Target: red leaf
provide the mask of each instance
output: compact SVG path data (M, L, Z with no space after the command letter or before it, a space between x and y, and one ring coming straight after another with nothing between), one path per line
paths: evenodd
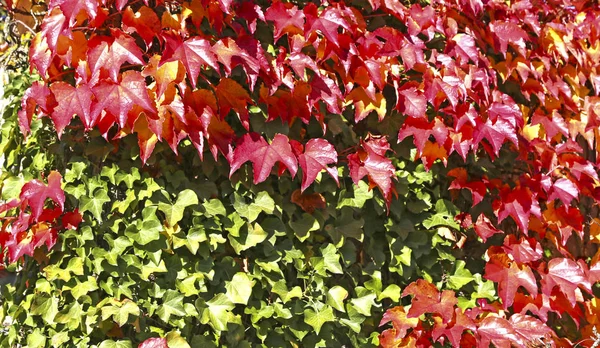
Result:
M526 41L529 41L529 37L525 31L515 23L509 22L496 21L491 24L490 28L492 32L496 34L496 37L500 45L500 52L506 55L508 43L515 46L515 48L519 49L523 55L525 55L524 48L525 50Z
M69 21L70 25L73 26L76 21L76 17L81 11L85 11L89 19L93 19L96 17L98 8L98 2L95 0L53 0L49 2L48 7L51 8L59 7Z
M478 124L474 133L474 142L477 143L484 139L488 140L492 147L497 157L502 146L507 139L511 141L518 146L517 132L514 126L503 119L498 118L494 124L489 118L485 123Z
M49 114L56 105L56 100L50 89L46 85L36 80L26 91L21 101L21 108L18 112L19 126L22 133L26 135L30 132L30 128L33 117L36 111L36 107L39 107L43 113Z
M75 87L63 82L57 82L52 84L50 88L55 97L58 104L51 113L50 117L54 123L57 133L60 139L64 129L70 122L74 114L81 118L87 130L96 124L97 120L91 118L91 107L93 94L88 85L82 85Z
M533 238L526 238L522 236L518 242L514 235L509 235L505 238L503 247L504 251L509 255L517 262L522 264L534 262L541 259L543 255L542 253L543 251L541 245Z
M479 347L489 347L491 342L496 348L511 348L513 343L521 344L523 347L523 343L513 328L513 325L506 319L494 316L488 316L479 323L477 330L477 334L479 337Z
M528 229L530 214L539 217L541 216L539 203L536 198L528 188L520 187L504 193L502 199L500 209L496 212L498 217L498 223L501 223L506 217L511 216L523 233L528 233Z
M506 309L512 305L515 294L520 286L524 287L531 294L537 294L538 288L536 279L530 267L526 265L519 266L517 263L509 259L507 254L494 254L490 256L490 261L488 261L485 267L485 278L498 283L498 294L503 303L504 309Z
M325 38L335 45L339 46L338 34L339 27L350 31L350 27L348 23L342 15L340 9L333 7L328 7L308 24L311 28L305 31L305 36L308 37L317 30L323 34ZM305 7L305 13L307 12Z
M117 38L96 37L89 42L90 48L88 54L88 61L92 74L92 81L96 81L100 76L100 68L108 70L110 78L116 83L118 80L118 75L122 65L126 62L134 64L144 65L144 61L142 52L140 48L136 43L134 38L120 31L116 30L112 33Z
M277 41L282 35L286 34L290 37L296 34L302 34L304 31L304 13L298 10L297 6L296 6L291 3L284 3L280 1L274 1L269 7L265 13L265 19L274 22L274 40Z
M302 210L311 214L317 209L326 209L326 201L324 197L319 193L314 193L310 194L304 193L297 189L292 194L291 198L291 202L296 204L301 207Z
M104 81L93 88L93 92L98 102L92 107L91 119L97 119L101 111L104 110L117 117L120 128L124 128L128 120L128 114L136 104L152 114L156 114L156 109L148 94L145 81L139 72L130 70L123 73L121 83L115 83ZM136 114L133 120L137 118Z
M565 295L571 304L571 306L575 306L576 300L576 292L580 286L581 287L588 292L591 293L591 285L585 273L586 270L582 269L580 264L570 259L562 258L554 258L548 262L548 273L542 277L542 292L548 296L550 296L554 287L558 287L561 292Z
M149 338L139 344L138 348L168 348L168 346L166 338Z
M154 10L146 6L141 6L135 14L130 6L126 8L122 15L123 24L123 28L127 33L137 32L147 45L149 47L154 38L162 29L160 20Z
M65 213L62 217L62 224L64 229L72 229L76 230L81 222L83 221L82 215L79 212L77 208L75 211Z
M475 332L476 328L475 322L468 316L459 308L454 308L454 317L451 322L445 324L441 323L437 323L432 332L433 339L437 341L439 337L443 335L447 337L453 347L459 347L462 335L465 330L470 330Z
M35 222L42 213L45 201L48 197L55 202L60 207L61 211L64 210L65 195L61 187L62 176L57 171L52 171L48 176L48 186L38 180L34 180L30 181L24 185L21 191L20 196L21 202L26 200L32 211L32 217Z
M379 188L383 195L387 205L389 206L394 189L392 183L392 179L395 173L395 168L389 158L385 157L385 153L389 150L389 144L385 137L375 138L370 136L367 140L362 142L362 150L354 154L348 155L348 160L350 171L350 176L356 185L364 176L368 176L370 184Z
M444 290L441 294L435 285L423 279L418 279L417 281L410 284L403 291L402 296L412 295L413 297L411 304L411 308L406 316L410 318L417 318L423 314L428 313L434 313L439 314L442 318L444 323L447 323L451 321L454 313L454 307L457 303L457 300L453 291L449 290Z
M225 118L231 109L232 109L238 114L243 126L248 130L249 128L249 123L248 104L253 102L246 90L237 82L229 78L222 78L215 90L217 98L219 102L219 112L221 119Z
M385 347L397 347L393 343L400 340L405 337L408 329L417 327L419 320L418 318L408 318L403 306L396 306L386 311L383 316L379 326L382 326L391 321L393 325L393 329L389 329L380 335L380 343Z
M210 42L202 38L194 37L189 39L182 43L177 42L169 36L165 36L166 40L171 40L172 45L176 46L174 53L169 58L164 60L163 63L178 60L182 62L187 71L189 79L192 81L192 87L195 87L200 72L204 66L209 66L218 71L217 58L213 52Z
M305 146L304 152L298 156L298 161L303 173L301 189L303 191L312 184L318 175L322 170L326 170L339 185L337 168L333 167L329 167L328 165L337 163L337 152L333 146L326 139L310 139Z
M561 200L565 206L569 206L572 200L577 198L579 195L579 190L575 184L571 180L564 178L560 178L554 182L548 200L551 201L557 198Z
M520 336L522 342L536 342L538 338L542 338L552 333L552 330L542 322L540 320L528 315L516 313L511 316L508 323L511 323L516 334Z
M420 117L417 118L413 117L407 117L402 126L398 134L398 140L399 142L411 135L414 137L414 143L418 151L422 153L424 150L426 143L432 134L438 144L444 144L448 136L448 129L438 117L433 121L429 122L426 118Z
M269 144L257 133L250 133L243 136L240 143L234 150L230 163L231 167L230 172L230 176L241 167L241 165L248 161L252 161L254 172L254 185L264 181L270 174L273 166L279 161L289 170L293 178L297 171L297 162L290 145L287 136L280 134L275 135L271 144Z
M485 184L487 180L483 180L468 182L466 169L462 167L458 167L451 170L446 175L457 178L450 183L449 189L466 189L470 191L472 195L473 206L474 206L481 202L487 191Z
M416 87L412 87L405 90L400 90L399 93L403 98L403 104L398 103L399 111L404 113L412 117L417 118L426 117L427 103L425 96L421 92L417 91Z
M480 214L474 226L476 232L482 239L484 243L492 236L499 233L505 233L502 231L497 229L491 222L484 214Z

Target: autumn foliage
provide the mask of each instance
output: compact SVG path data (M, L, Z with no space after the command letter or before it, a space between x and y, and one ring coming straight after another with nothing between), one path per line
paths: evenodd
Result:
M384 347L429 346L435 341L454 346L573 345L576 340L591 337L599 316L597 282L600 278L600 230L598 156L600 149L600 7L594 2L560 0L398 2L385 0L317 2L202 0L180 1L149 0L131 1L64 0L48 2L48 12L30 47L30 62L41 77L24 95L18 125L26 137L35 118L49 117L59 137L72 126L98 130L112 144L131 134L137 137L142 164L152 166L152 153L159 142L167 143L176 155L183 140L192 143L200 157L224 158L229 164L229 177L250 168L255 186L271 176L291 176L301 185L289 199L309 214L326 206L323 196L309 189L326 174L338 184L346 176L357 185L363 180L384 200L387 211L399 195L395 144L408 140L412 145L411 159L421 162L428 171L435 165L445 168L449 194L461 213L453 217L459 226L452 234L456 249L482 249L482 278L494 282L497 297L469 299L467 295L444 288L445 281L424 276L402 289L403 305L391 308L383 315L380 342ZM0 206L0 212L21 205L19 218L4 221L17 232L0 235L12 262L43 244L52 248L60 221L65 226L59 173L51 173L47 184L30 182L18 201ZM330 118L341 113L357 134L353 146L339 145ZM280 132L263 132L257 124L280 123ZM317 127L324 137L308 137L307 128ZM53 201L53 210L44 207L45 197ZM28 237L18 235L29 228Z

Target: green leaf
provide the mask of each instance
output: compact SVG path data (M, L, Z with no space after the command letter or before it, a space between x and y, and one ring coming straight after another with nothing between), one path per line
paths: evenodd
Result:
M148 206L143 209L142 214L142 220L137 220L136 224L132 224L127 227L125 234L127 237L141 245L145 245L160 238L160 233L164 228L155 215L157 208L156 206Z
M54 319L58 312L58 298L44 294L38 294L35 298L31 306L30 313L34 315L40 315L47 324L54 324Z
M205 208L207 214L213 216L219 215L224 216L228 215L227 214L226 209L221 201L215 198L216 199L211 199L203 203L203 207Z
M235 306L229 299L225 294L218 294L212 299L206 303L207 307L203 310L201 318L201 322L205 324L208 323L217 331L227 331L227 323L229 322L232 315L230 312Z
M293 298L298 298L302 297L302 289L298 286L294 286L290 291L288 288L285 280L281 280L274 283L271 291L276 294L279 295L284 304L288 302Z
M109 305L101 308L102 316L102 320L106 320L110 317L121 327L127 323L131 314L136 317L139 316L140 312L139 308L135 302L126 299L123 303L115 300Z
M303 242L310 236L309 232L318 230L320 229L320 225L317 219L311 215L303 212L301 219L289 222L290 226L294 232L297 238L302 242Z
M327 295L327 304L330 305L338 311L345 312L344 305L343 301L348 297L348 291L340 286L336 285L328 290Z
M457 260L455 264L455 269L453 275L448 277L448 286L450 289L457 290L461 288L465 285L475 280L471 272L467 269L465 269L466 262L462 260Z
M232 303L239 304L247 304L252 292L252 288L256 282L249 279L248 274L241 272L237 272L233 277L231 281L226 282L225 287L227 291L226 295L230 299Z
M318 335L322 327L326 322L330 322L335 320L335 315L334 315L332 307L328 305L324 305L321 309L317 311L310 309L304 309L304 322L311 326L315 330Z
M197 205L199 201L197 196L195 192L189 189L180 192L178 196L177 201L173 204L166 202L161 201L158 205L158 209L164 213L166 218L167 223L171 226L175 226L183 217L185 208L193 205Z
M167 343L169 348L191 348L189 344L186 341L181 335L179 332L175 331L171 331L166 335Z
M351 299L350 302L354 307L357 311L359 313L366 316L371 316L371 308L375 303L376 294L372 293L371 293L360 297L359 298Z
M128 341L120 340L122 341L104 340L99 346L99 348L132 348L132 346L131 342L127 340Z
M39 328L34 329L31 333L27 335L27 346L30 348L41 348L46 346L46 337Z
M105 189L97 189L94 194L92 198L85 196L80 197L80 203L79 207L80 213L89 212L100 222L102 221L103 204L111 201Z
M168 324L171 315L180 316L184 316L186 315L183 304L184 295L177 291L171 290L166 290L164 295L162 299L162 304L157 311L157 314L161 320Z
M268 237L268 233L257 223L252 224L248 223L247 226L247 231L244 233L240 233L240 237L235 237L231 235L228 235L229 240L231 245L237 254L240 254L240 252L248 249L257 245L262 242Z
M236 212L242 217L246 218L248 222L252 222L256 220L258 216L261 212L265 212L268 214L272 214L275 208L275 202L266 191L260 191L257 195L253 203L248 204L243 197L236 193L234 193L233 200L233 206Z
M373 191L369 189L369 185L363 181L359 181L358 185L353 186L353 198L344 198L346 195L344 189L340 195L340 199L337 206L337 209L340 209L346 206L351 207L358 208L362 208L367 200L373 199Z
M340 255L336 248L333 244L327 244L327 247L321 247L321 251L323 256L324 261L325 269L335 274L342 274L343 270L340 261Z

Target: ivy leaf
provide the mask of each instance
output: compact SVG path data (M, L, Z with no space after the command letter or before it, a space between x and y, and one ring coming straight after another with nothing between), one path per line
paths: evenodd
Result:
M27 201L32 211L32 217L36 222L42 213L45 201L49 198L53 201L60 207L60 211L64 211L64 205L65 197L61 185L62 178L61 174L53 170L48 176L48 186L38 180L33 180L28 182L22 187L20 195L21 201Z
M318 335L323 325L327 322L335 321L335 315L334 315L332 307L328 305L323 305L321 309L317 310L307 309L304 310L304 322L311 326L315 331Z
M329 167L329 164L336 164L338 155L334 147L326 139L311 139L305 144L304 152L298 155L298 162L303 172L301 190L303 191L312 184L322 170L326 170L336 182L339 187L338 173L336 167Z
M79 209L80 213L89 212L101 223L102 219L103 207L104 203L111 202L105 189L98 189L94 191L93 197L84 196L80 197L80 202Z
M127 323L130 315L135 317L139 316L140 312L139 308L135 302L126 299L122 302L115 300L109 305L102 307L101 311L102 313L102 320L106 320L107 318L112 317L115 322L121 327Z
M185 316L186 314L185 310L183 305L184 295L176 291L170 289L165 291L164 295L162 298L162 305L160 305L156 313L163 322L168 323L171 315L178 316Z
M101 344L100 342L99 348L132 348L132 346L131 342L127 340L126 341L120 340L122 341L104 340Z
M226 295L230 299L232 303L238 304L242 304L246 305L252 293L252 288L256 282L249 278L247 274L242 272L237 272L233 277L231 281L226 282L225 287L227 291Z
M175 226L183 217L185 208L191 206L199 204L198 198L195 192L189 189L180 192L176 201L174 204L167 203L160 201L157 208L165 214L166 220L169 226Z
M470 282L475 280L471 272L467 269L465 269L466 262L463 260L458 260L455 264L454 274L448 277L448 287L454 290L458 290Z
M209 323L215 330L219 331L223 331L227 330L227 324L229 321L231 315L230 311L234 309L235 305L231 302L225 294L220 293L212 299L206 303L207 307L201 314L201 323Z
M329 289L327 293L327 304L330 305L337 310L342 312L346 312L344 308L344 303L343 301L347 298L349 294L347 290L340 286L336 285Z
M231 167L230 172L230 176L241 167L241 165L248 161L252 161L254 172L254 177L253 182L256 184L265 181L271 172L273 166L279 161L289 170L293 178L297 171L297 162L290 145L287 136L280 134L275 135L271 144L268 144L257 132L243 135L241 142L235 149L230 163Z

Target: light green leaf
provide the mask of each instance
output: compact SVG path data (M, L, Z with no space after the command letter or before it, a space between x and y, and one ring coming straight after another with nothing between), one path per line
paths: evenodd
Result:
M129 319L129 315L132 315L136 317L139 316L140 312L139 308L135 302L126 299L123 303L115 300L109 305L101 308L102 320L106 320L110 317L121 327L127 323Z
M326 322L330 322L335 320L335 316L334 316L332 307L326 304L321 310L317 311L310 309L304 309L304 322L311 326L315 330L318 335L322 327Z
M358 298L352 299L351 298L350 302L354 307L357 311L359 313L366 316L371 316L371 308L375 303L376 294L372 293L365 295Z
M243 272L237 272L233 277L231 281L227 281L225 287L227 291L226 295L231 301L236 304L247 304L252 292L252 288L256 282L249 279L248 275Z
M285 280L280 280L274 283L271 291L276 294L280 296L284 304L291 300L293 298L300 298L302 295L302 289L298 286L294 286L290 291L288 288Z
M333 244L327 244L327 247L321 247L321 250L324 260L325 269L335 274L342 274L343 270L340 261L340 255L336 248Z
M205 324L208 323L217 331L227 331L227 323L231 320L229 320L232 315L230 312L235 306L229 299L225 294L220 293L212 299L206 303L207 306L202 313L201 322Z
M448 286L450 289L457 290L461 288L465 285L475 280L471 272L467 269L465 269L466 262L462 260L458 260L455 264L455 268L454 275L448 277Z
M35 298L31 306L30 313L34 315L40 315L47 324L54 324L54 319L58 312L58 298L44 294L38 294Z
M117 341L109 340L104 340L99 346L99 348L132 348L132 345L130 341L126 340Z
M181 337L180 333L176 331L171 331L166 335L167 343L169 348L191 348L190 346L183 337Z
M255 246L260 243L261 243L268 237L268 233L257 223L252 224L248 223L247 226L248 227L246 233L242 232L239 237L235 237L231 235L228 235L229 240L231 245L237 254L243 251Z
M46 346L46 337L42 332L40 329L37 328L27 335L27 346L30 348L41 348Z
M168 324L171 315L180 316L184 316L186 315L183 304L184 295L177 291L171 290L166 290L163 298L163 302L157 311L157 314L161 320Z
M177 201L173 204L166 202L161 201L158 205L158 209L164 213L166 218L167 223L171 226L175 226L183 217L185 208L194 205L198 205L198 198L195 192L189 189L180 192L178 196Z
M221 201L215 198L207 201L203 203L203 207L205 208L207 214L210 215L214 216L218 215L225 216L227 215L226 209Z
M274 200L270 197L268 193L264 191L260 191L262 192L258 193L253 203L250 204L246 203L245 198L235 193L233 197L233 206L236 212L242 217L246 218L248 222L252 222L256 220L259 214L264 211L268 214L272 214L274 210L275 206Z
M80 203L79 207L80 213L89 212L100 222L102 221L103 204L111 201L105 189L97 189L94 194L92 198L85 196L80 197Z
M327 304L330 305L338 311L345 312L344 305L343 301L347 298L348 294L347 290L340 286L336 285L328 290L327 295Z

